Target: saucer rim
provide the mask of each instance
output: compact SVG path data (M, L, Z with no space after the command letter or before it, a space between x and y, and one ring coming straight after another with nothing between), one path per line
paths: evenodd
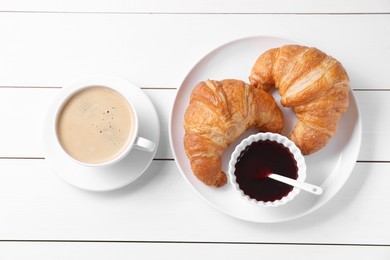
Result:
M52 170L64 181L73 186L83 190L101 192L110 191L122 188L128 185L136 180L148 169L156 154L159 146L160 136L160 124L158 115L156 109L151 101L144 91L139 86L132 82L125 79L107 76L88 76L75 81L62 88L50 106L44 121L43 135L45 158L49 163ZM86 184L82 179L86 177L77 179L73 177L68 173L62 169L70 170L71 169L76 169L79 171L90 172L94 171L99 173L94 178L108 177L117 176L111 172L121 161L115 164L96 167L81 164L69 158L69 155L66 156L60 146L56 141L55 128L52 127L55 123L57 112L66 96L84 87L77 88L73 84L76 82L82 82L89 79L94 79L115 80L126 84L127 92L132 91L133 98L128 95L124 95L126 99L130 99L138 116L144 111L147 111L148 120L144 122L139 119L138 137L143 129L151 128L147 125L154 124L149 131L151 136L142 136L154 142L156 146L153 152L147 152L148 156L141 166L136 165L140 168L134 175L129 174L129 178L125 181L120 182L120 184L113 185L109 182L104 188L102 185ZM123 160L124 160L132 154L138 152L133 148ZM70 164L66 167L62 167L57 164L66 164ZM96 85L102 85L100 80ZM118 91L115 87L113 89ZM128 169L123 170L128 171Z

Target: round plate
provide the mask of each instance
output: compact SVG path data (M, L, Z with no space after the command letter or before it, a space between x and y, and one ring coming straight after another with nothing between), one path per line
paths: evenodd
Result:
M69 92L69 89L64 88L49 110L44 125L44 144L46 152L45 157L50 164L54 172L67 182L79 188L92 191L107 191L117 189L125 186L137 179L145 171L152 161L157 150L160 136L160 127L157 113L152 103L143 91L134 84L127 82L126 87L131 95L126 95L132 102L138 115L139 121L139 135L152 141L157 145L153 152L147 152L135 149L132 149L126 157L114 165L101 167L92 167L81 165L65 155L56 138L55 131L55 121L56 111L62 99L64 92Z
M325 190L321 196L314 196L303 191L292 201L285 205L275 208L267 208L248 203L237 194L230 183L220 188L214 188L208 187L199 181L193 174L188 160L185 153L183 142L184 134L183 123L185 111L188 105L191 92L196 85L201 81L209 79L219 80L231 78L243 80L247 82L251 69L259 55L268 49L288 44L295 44L291 41L281 38L260 36L241 39L228 43L214 50L197 63L189 73L178 90L173 107L170 120L170 140L176 162L182 174L189 184L209 203L228 215L247 221L265 223L278 222L290 220L303 216L321 207L333 197L342 187L347 180L356 162L360 147L361 139L361 122L357 104L352 92L350 94L350 106L340 121L337 132L325 148L314 154L305 157L307 165L307 181L320 186ZM297 121L292 109L282 107L279 102L281 98L275 89L272 93L283 111L285 119L285 128L282 134L288 135ZM222 156L223 163L222 168L227 173L229 158L236 145L243 139L256 132L253 128L243 134L239 139L229 146Z

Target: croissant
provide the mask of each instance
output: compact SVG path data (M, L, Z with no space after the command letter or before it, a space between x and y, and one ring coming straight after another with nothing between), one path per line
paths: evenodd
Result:
M187 156L189 158L192 170L195 176L206 185L218 187L223 186L227 181L226 175L222 170L222 163L221 156L225 149L246 130L252 127L256 127L261 131L281 132L283 125L283 115L280 109L271 95L261 89L257 89L239 80L225 80L219 81L207 80L198 84L193 90L190 97L190 103L186 110L184 117L184 126L185 132L184 141L184 145Z
M281 96L281 104L286 107L291 107L295 112L298 120L290 136L290 138L301 150L304 155L312 154L325 146L335 133L340 119L343 113L347 110L349 103L349 78L345 70L337 60L317 49L303 46L293 45L288 45L268 50L258 58L253 67L249 79L252 86L268 91L273 85L277 88Z

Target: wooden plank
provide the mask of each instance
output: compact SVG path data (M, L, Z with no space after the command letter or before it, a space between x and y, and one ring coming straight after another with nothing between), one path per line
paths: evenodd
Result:
M360 92L355 92L355 95L360 111L362 123L362 143L358 160L365 161L369 160L374 161L390 161L390 154L388 150L390 146L390 121L386 120L389 116L390 106L386 104L386 99L390 97L390 91L362 91Z
M238 244L194 244L172 243L83 243L74 242L72 243L56 242L49 243L41 242L36 242L32 243L24 242L2 242L0 245L0 258L17 260L20 259L39 259L43 260L50 259L87 259L92 257L97 260L110 259L114 256L117 260L133 258L134 259L198 259L207 257L207 259L216 258L222 258L227 260L232 259L241 259L256 260L260 257L265 257L277 260L283 260L292 256L299 256L303 260L322 260L343 258L344 259L365 259L388 260L390 253L390 247L376 246L346 246L324 245L276 245Z
M228 1L218 0L211 1L203 0L182 2L177 0L168 0L164 1L152 0L135 1L117 0L110 1L108 0L85 0L81 1L71 0L52 1L48 0L40 0L32 2L27 0L18 0L14 1L3 1L0 5L0 10L5 11L22 11L67 12L116 12L120 13L125 12L162 13L368 13L375 13L390 12L390 7L389 2L385 0L377 0L368 2L363 0L355 0L339 1L335 0L314 2L309 0L301 0L292 2L287 0L278 0L274 1L258 0Z
M44 152L42 144L42 128L47 109L61 89L35 88L0 88L0 115L4 123L2 128L0 128L0 157L44 157ZM355 91L355 95L360 109L363 126L363 134L361 150L358 159L364 161L390 161L390 155L387 151L390 146L390 122L382 119L387 117L390 110L390 91ZM155 158L166 159L172 159L173 157L169 142L168 125L169 118L174 98L176 94L176 90L160 89L145 89L145 93L149 96L157 111L160 121L161 136L159 148Z
M0 129L0 157L44 157L43 136L43 125L50 105L59 93L61 89L57 88L0 88L0 116L3 123ZM168 128L167 129L170 110L174 95L175 90L145 90L145 92L151 100L155 107L160 121L160 143L155 158L172 158L171 150L169 145Z
M189 70L207 53L225 43L244 37L259 35L269 35L287 38L306 45L315 46L336 57L343 63L350 75L352 87L356 89L388 89L388 70L390 63L388 24L390 23L390 14L378 15L255 15L227 14L223 15L213 14L206 15L192 14L171 15L167 14L118 14L0 13L0 63L0 86L62 86L70 81L89 74L107 74L127 78L144 87L171 88L178 88Z
M0 202L2 209L0 216L0 240L74 240L131 241L190 242L290 243L390 245L389 228L390 209L384 205L389 204L390 192L387 186L390 181L390 163L358 163L345 187L326 205L313 213L297 220L276 224L258 224L241 221L221 213L197 195L187 184L178 171L174 161L154 161L145 174L135 182L120 190L104 193L92 193L76 189L64 182L51 172L45 160L3 160L0 165Z

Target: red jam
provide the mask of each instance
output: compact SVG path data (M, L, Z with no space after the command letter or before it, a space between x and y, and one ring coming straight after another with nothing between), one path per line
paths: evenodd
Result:
M293 155L286 147L275 141L263 140L252 143L243 150L237 160L235 167L235 174L237 183L242 191L251 198L265 202L279 200L288 194L294 188L291 186L266 177L271 173L276 173L290 178L297 179L298 175L298 167Z

